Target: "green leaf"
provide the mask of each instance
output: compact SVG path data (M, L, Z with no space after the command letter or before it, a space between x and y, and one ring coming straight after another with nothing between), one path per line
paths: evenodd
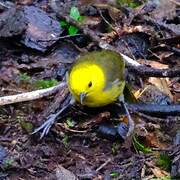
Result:
M66 121L66 123L69 128L73 128L75 126L75 122L70 118L69 117Z
M4 163L2 164L4 169L10 169L13 165L14 161L15 163L14 159L4 159L6 160L2 162Z
M71 7L70 13L70 17L75 20L78 21L82 18L81 17L79 11L77 7Z
M120 144L116 142L112 144L112 148L111 148L113 155L117 154L117 152L119 148Z
M62 20L61 22L60 20L60 26L63 28L67 28L69 26L69 22L68 24L67 22Z
M118 3L121 5L125 5L125 4L132 8L135 8L141 5L141 2L140 2L136 0L117 0L117 4Z
M116 178L120 175L119 172L114 172L116 171L112 172L111 171L110 175L112 178Z
M69 35L73 35L72 36L77 34L78 30L78 28L76 28L76 27L71 25L68 29L68 31Z
M42 80L38 80L34 83L34 87L38 89L43 89L48 88L54 86L58 84L58 81L55 79L46 80L40 79Z
M72 36L76 35L79 30L76 27L71 25L65 21L60 21L60 26L63 28L68 29L68 34ZM77 7L72 7L70 11L70 12L69 16L76 21L81 22L83 19L83 17L81 16Z
M171 162L172 164L171 158L166 154L160 154L158 158L157 157L157 162L156 162L158 166L162 168L167 171L170 171L171 167Z
M65 135L62 140L62 144L63 143L65 147L67 147L69 143L69 139L68 135Z
M146 147L142 144L139 142L138 141L134 135L133 140L133 144L136 150L140 151L146 154L149 153L153 152L152 151L150 148Z
M28 82L32 79L31 78L28 74L27 76L27 73L21 73L20 76L20 81L27 82Z
M20 122L21 128L30 133L31 131L32 133L33 127L32 123L21 120Z

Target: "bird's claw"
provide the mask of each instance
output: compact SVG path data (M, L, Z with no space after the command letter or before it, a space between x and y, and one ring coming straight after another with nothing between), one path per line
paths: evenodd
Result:
M34 130L32 134L36 134L38 132L42 131L40 138L41 139L46 135L47 135L50 129L54 123L56 118L56 116L54 115L50 115L47 121L44 122L41 126Z
M121 103L125 110L128 120L128 131L126 136L128 137L128 136L132 135L134 130L135 126L134 122L130 114L125 101L124 100L124 95L121 95L119 98L120 103Z
M61 110L54 114L52 114L47 118L49 119L45 121L41 126L34 130L32 134L36 134L38 132L42 131L40 138L41 139L46 135L47 135L50 129L55 122L58 116L62 115L60 114L62 113L69 107L70 107L71 104L67 104L69 105L64 106Z

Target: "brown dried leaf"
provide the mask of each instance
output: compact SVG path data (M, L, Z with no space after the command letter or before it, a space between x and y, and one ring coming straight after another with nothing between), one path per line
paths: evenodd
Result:
M76 176L70 171L59 165L57 169L56 170L56 174L57 180L69 180L69 179L73 180L77 180Z
M163 78L158 78L150 77L149 80L150 83L154 85L161 91L165 94L169 96L172 101L173 101L173 97L169 89L169 85L167 84L169 84L167 79Z
M148 81L152 84L156 86L160 91L169 96L172 101L173 101L173 97L171 91L170 93L169 85L170 83L168 78L160 78L150 77ZM163 64L158 62L152 61L148 63L152 67L160 69L164 69L168 68L168 65Z

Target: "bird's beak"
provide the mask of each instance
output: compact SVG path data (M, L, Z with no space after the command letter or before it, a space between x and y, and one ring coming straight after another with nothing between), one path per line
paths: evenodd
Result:
M80 102L83 106L83 102L87 94L88 93L80 93Z

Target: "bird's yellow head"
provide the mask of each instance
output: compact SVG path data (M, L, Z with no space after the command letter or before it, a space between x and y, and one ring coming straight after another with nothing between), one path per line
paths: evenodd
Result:
M91 103L91 101L94 101L94 97L98 96L96 95L100 93L101 93L105 85L105 76L102 70L97 64L93 63L89 63L85 62L85 63L76 64L72 69L69 74L68 78L68 82L69 88L72 94L75 98L76 100L82 104L86 105L87 103Z
M107 105L117 100L117 99L123 92L125 84L124 73L125 68L125 64L122 57L117 53L113 51L107 50L98 51L90 52L80 56L72 66L68 73L67 80L68 86L71 93L75 100L86 106L91 107L99 107Z

